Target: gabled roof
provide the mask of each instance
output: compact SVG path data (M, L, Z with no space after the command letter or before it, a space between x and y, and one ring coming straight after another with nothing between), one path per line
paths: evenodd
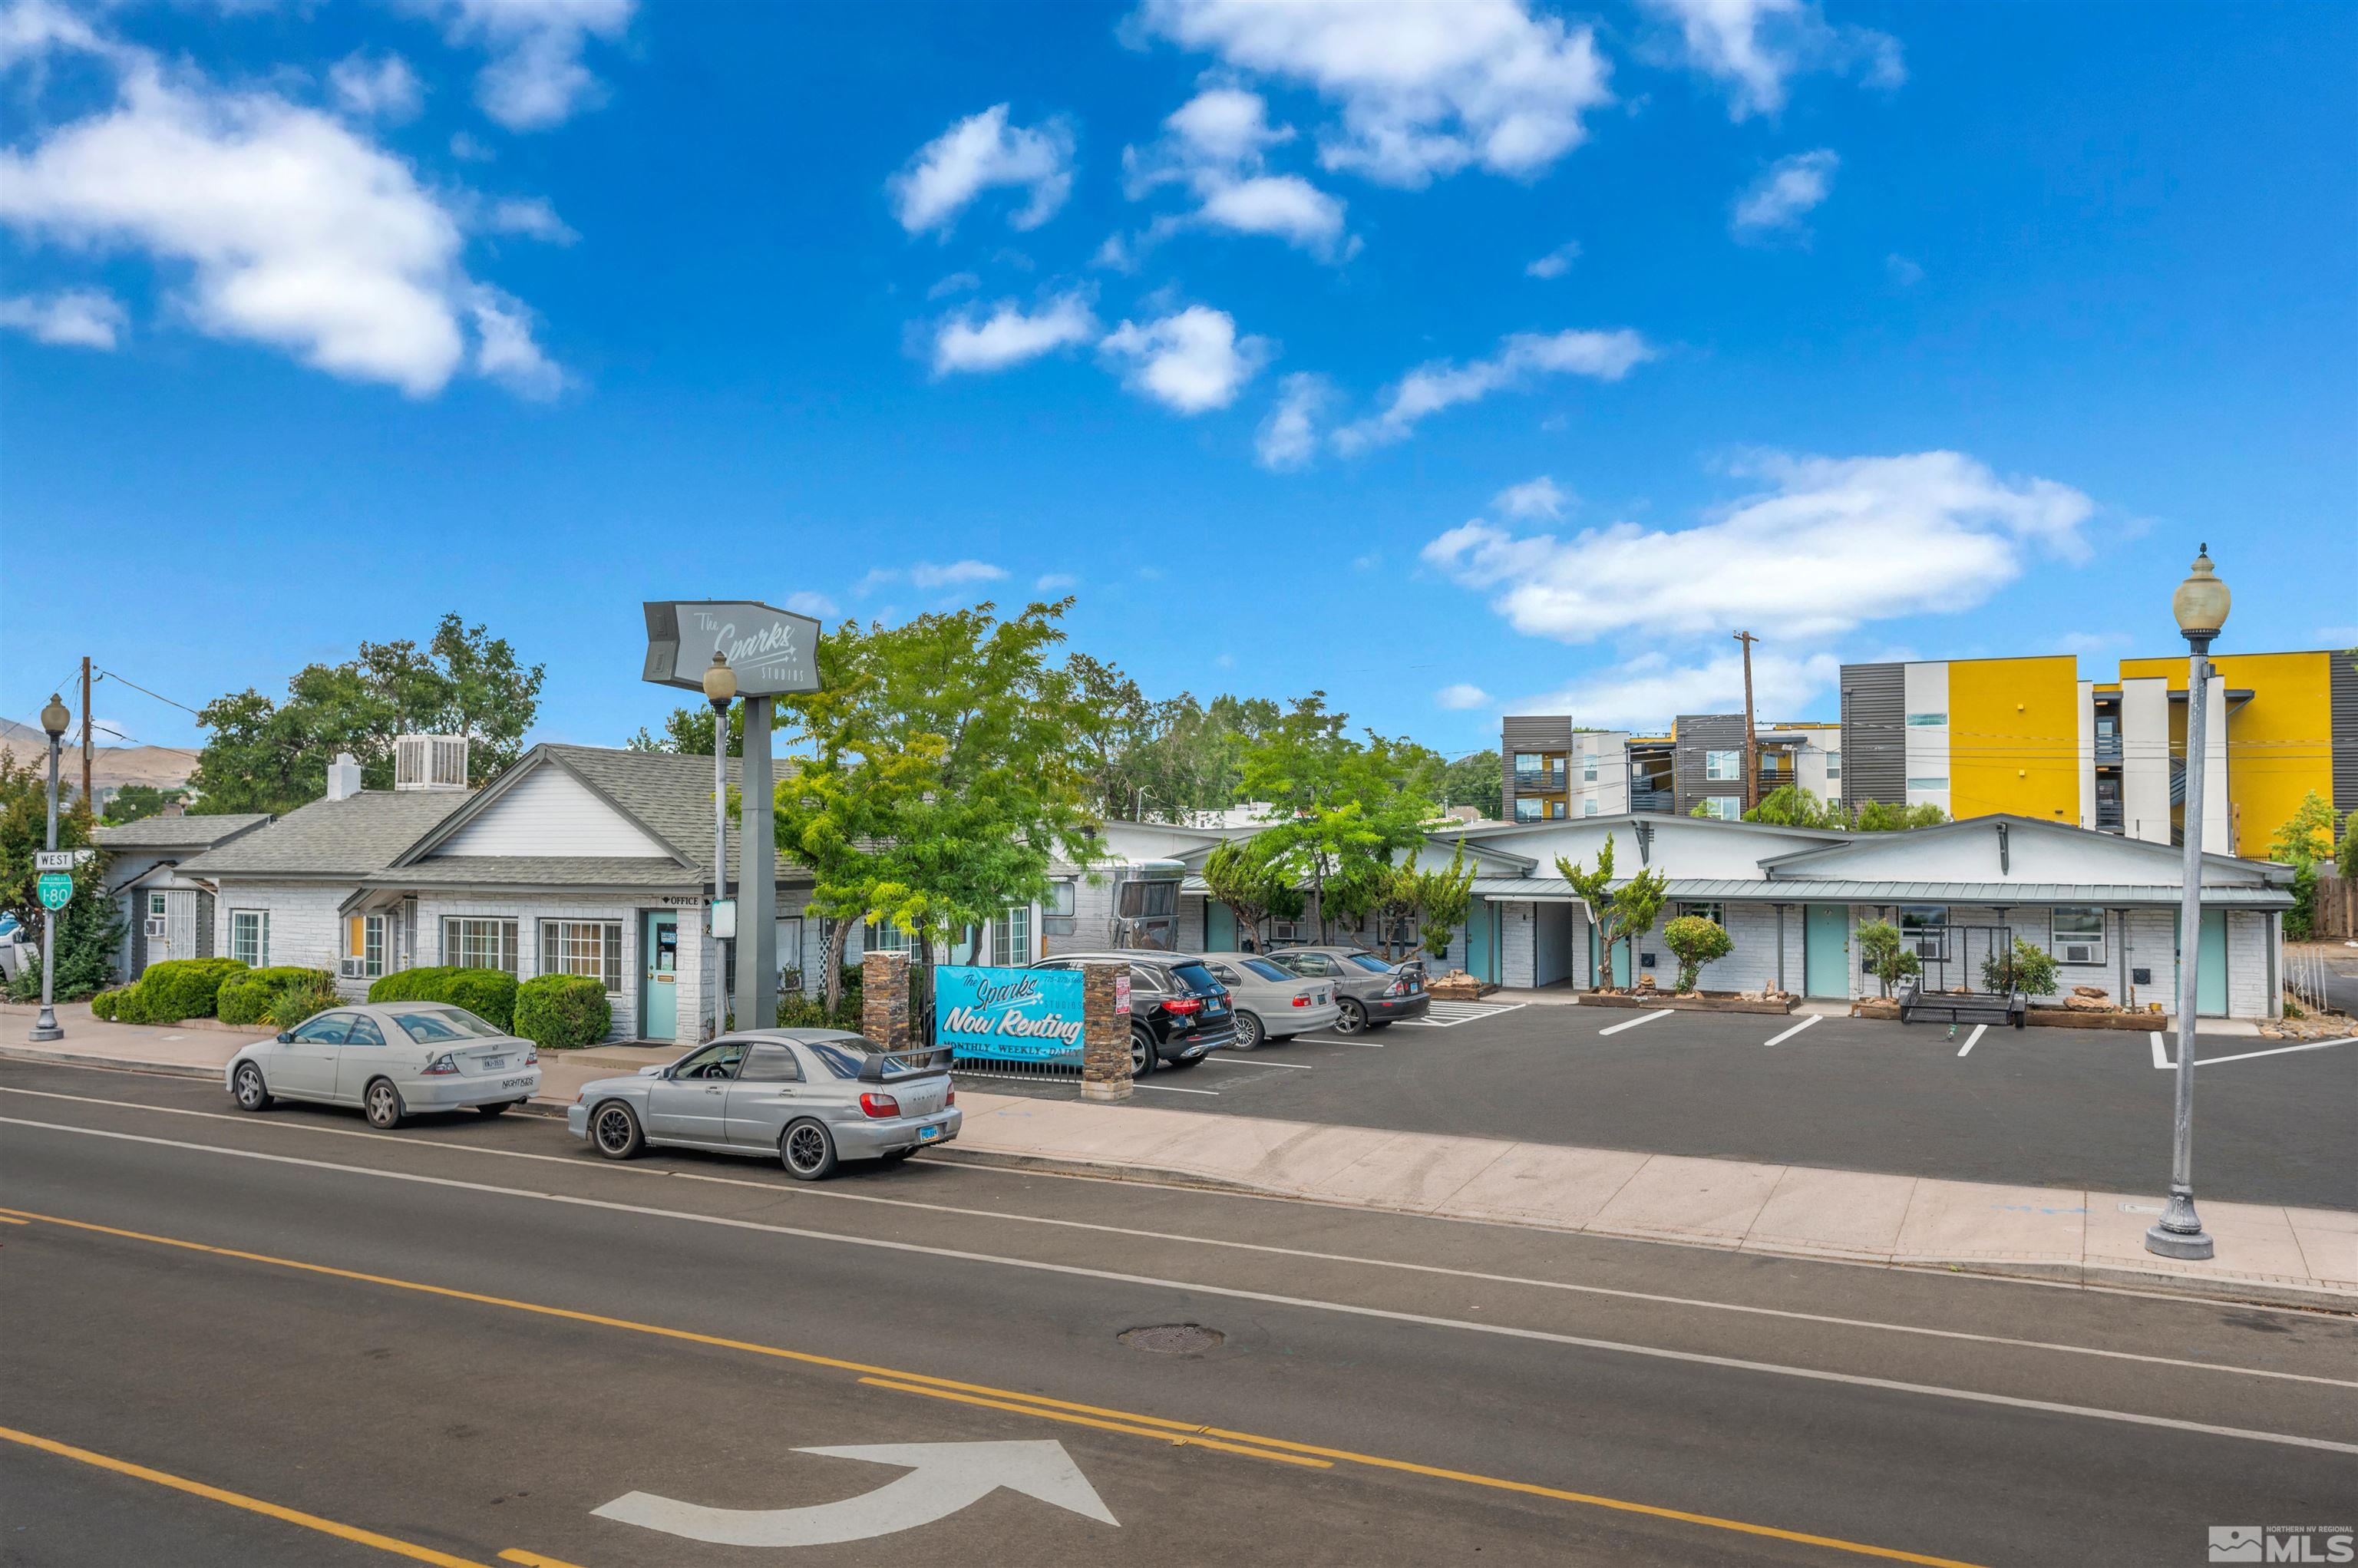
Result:
M1950 838L1980 832L1992 832L1999 825L2102 842L2128 853L2153 859L2165 867L2183 866L2183 851L2180 848L2087 828L2073 824L2006 813L1990 813L1931 827L1846 835L1846 841L1763 859L1761 865L1771 878L1785 876L1790 866L1795 873L1819 877L1839 876L1838 857L1868 852L1899 842L1920 843L1929 838ZM2289 881L2291 867L2205 851L2203 864L2216 870L2256 873L2266 881Z
M658 842L675 867L711 876L713 764L710 756L541 743L475 795L463 809L452 813L389 861L391 869L415 869L462 829L497 807L523 782L544 768L557 768L574 778L600 801ZM733 785L739 777L739 759L725 761L725 777ZM731 833L731 877L735 874L736 835ZM700 818L701 835L688 832Z
M1863 836L1847 829L1796 827L1781 825L1654 812L1643 812L1474 826L1455 829L1445 827L1433 829L1433 836L1487 840L1535 832L1580 828L1674 825L1712 831L1777 835L1809 840L1822 847L1838 847L1839 842Z
M1487 867L1498 867L1512 871L1528 871L1539 865L1537 860L1478 842L1466 843L1468 858L1477 871ZM1205 861L1220 844L1217 841L1174 852L1168 858L1185 866L1191 874L1199 872ZM1454 850L1461 835L1428 829L1425 835L1429 846L1434 850ZM1225 841L1244 841L1263 831L1267 824L1251 827L1227 830ZM1419 860L1427 869L1436 869L1436 864L1420 850Z
M181 874L208 879L233 876L290 880L349 879L384 869L422 835L468 802L470 795L453 791L364 791L339 800L320 799L181 863Z
M268 812L211 815L156 816L120 825L98 827L92 835L96 845L112 852L157 850L197 851L217 847L273 820Z

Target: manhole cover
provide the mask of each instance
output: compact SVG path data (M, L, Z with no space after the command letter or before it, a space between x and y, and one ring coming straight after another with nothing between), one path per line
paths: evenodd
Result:
M1118 1335L1120 1341L1130 1347L1156 1354L1181 1355L1207 1351L1218 1347L1225 1340L1219 1332L1197 1325L1178 1324L1136 1327Z

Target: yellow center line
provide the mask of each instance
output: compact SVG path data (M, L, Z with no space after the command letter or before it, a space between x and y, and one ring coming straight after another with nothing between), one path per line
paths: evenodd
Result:
M12 1428L0 1426L0 1439L250 1511L377 1550L443 1568L490 1568L487 1564L187 1478Z
M525 1568L579 1568L577 1564L562 1560L522 1549L511 1548L498 1553L502 1561L525 1565Z
M1331 1460L1274 1452L1177 1432L1098 1419L1042 1407L1057 1401L1014 1402L1029 1396L992 1399L873 1377L860 1378L862 1384L1105 1430L1148 1437L1176 1445L1200 1446L1228 1453L1316 1468L1332 1468Z
M1011 1401L1027 1415L1060 1410L1159 1429L1141 1434L1167 1439L1174 1432L1253 1445L1253 1457L1277 1458L1272 1450L1619 1511L1931 1568L1979 1568L1968 1563L1715 1516L1218 1428L1069 1401L720 1336L285 1258L27 1211L0 1208L0 1215L343 1280L845 1371L914 1392L954 1390L939 1397L975 1396L967 1402Z

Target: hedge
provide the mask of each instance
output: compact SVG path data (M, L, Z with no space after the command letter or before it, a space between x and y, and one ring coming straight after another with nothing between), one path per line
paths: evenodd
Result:
M279 996L299 985L315 993L320 983L332 987L334 979L326 970L292 966L277 966L243 972L224 981L218 993L216 1016L223 1022L241 1026L274 1023L282 1029L291 1027L280 1014L276 1005Z
M119 1000L132 987L124 987L102 991L92 997L91 1005L93 1017L104 1020L118 1020L117 1006Z
M384 977L371 985L367 999L372 1002L418 1000L447 1002L471 1011L504 1031L514 1031L518 986L515 977L500 970L451 967L430 967L403 970Z
M92 998L92 1015L128 1023L167 1023L214 1015L219 992L228 979L246 971L247 966L235 958L217 957L160 961L149 966L135 983ZM105 1011L101 1011L101 996L105 999Z
M611 1009L601 981L583 975L549 974L525 981L516 988L513 1029L515 1033L528 1039L543 1049L575 1049L595 1044L605 1037L611 1023Z
M332 978L322 970L294 969L293 979L270 992L270 1022L281 1032L293 1029L320 1012L342 1005L344 1000Z

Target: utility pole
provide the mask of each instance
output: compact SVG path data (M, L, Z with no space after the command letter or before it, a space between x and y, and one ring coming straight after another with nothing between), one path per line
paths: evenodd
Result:
M1745 742L1744 760L1747 810L1757 809L1759 805L1758 762L1751 658L1751 645L1759 639L1747 631L1736 633L1733 637L1742 644L1745 698Z
M81 657L81 799L84 808L96 814L92 800L92 737L91 709L92 693L92 660L87 654Z

